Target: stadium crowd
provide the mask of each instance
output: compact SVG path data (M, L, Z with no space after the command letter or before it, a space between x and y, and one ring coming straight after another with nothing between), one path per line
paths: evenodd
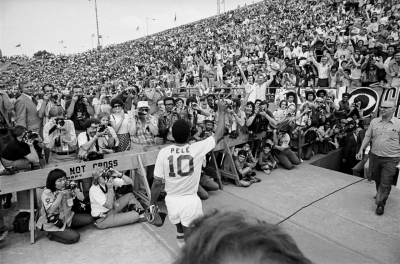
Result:
M345 147L343 161L348 172L371 179L368 169L368 153L361 162L355 159L371 117L364 116L365 102L356 99L350 104L350 94L344 92L338 100L338 87L347 87L348 91L363 86L388 88L400 84L400 54L399 43L400 21L400 1L365 0L285 1L281 0L260 2L193 23L142 38L78 54L29 58L25 56L2 57L2 63L12 63L0 76L0 131L2 136L0 142L1 160L5 174L39 168L43 165L81 159L88 160L101 157L110 153L141 149L149 145L173 143L171 128L178 119L185 119L191 126L191 142L200 141L213 134L218 117L217 104L223 97L228 105L225 132L227 138L236 138L243 134L249 134L249 142L232 151L235 166L243 187L247 187L262 180L256 170L269 174L279 166L289 170L319 153L325 154L334 149ZM207 191L218 190L218 184L209 176L202 174L198 195L207 200ZM82 201L94 200L92 178L82 180ZM19 210L29 210L29 192L17 192ZM4 209L10 207L11 195L5 195ZM266 131L266 140L256 139L256 134ZM116 224L104 221L97 226L110 227ZM262 142L260 149L253 147L253 141ZM87 224L87 219L80 220L78 226ZM96 189L96 195L101 196L103 192ZM129 179L124 179L125 185L130 185ZM141 212L131 206L130 211ZM227 166L223 159L220 166ZM66 241L65 237L54 240ZM278 94L277 89L285 91ZM69 214L68 221L73 221Z

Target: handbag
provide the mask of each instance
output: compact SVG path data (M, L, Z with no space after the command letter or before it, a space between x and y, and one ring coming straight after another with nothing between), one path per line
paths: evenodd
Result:
M13 222L14 232L19 233L24 233L28 231L29 231L30 213L31 212L19 212L15 217Z

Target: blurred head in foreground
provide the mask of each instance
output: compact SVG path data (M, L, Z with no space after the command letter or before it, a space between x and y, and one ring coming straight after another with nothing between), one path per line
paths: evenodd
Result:
M254 264L275 263L273 264L292 263L312 263L302 253L297 246L294 240L277 226L252 218L247 217L243 214L238 212L223 212L215 211L194 220L185 233L185 244L178 258L174 264L206 264L210 263L219 264L234 264L239 263Z

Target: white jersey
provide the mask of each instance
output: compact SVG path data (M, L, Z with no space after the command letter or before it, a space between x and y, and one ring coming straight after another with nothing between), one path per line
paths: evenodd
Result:
M168 196L176 196L195 195L197 194L200 178L203 159L205 155L215 147L216 143L214 137L208 137L207 139L195 143L182 146L171 145L161 149L157 157L154 173L154 177L166 180L165 181L165 190Z

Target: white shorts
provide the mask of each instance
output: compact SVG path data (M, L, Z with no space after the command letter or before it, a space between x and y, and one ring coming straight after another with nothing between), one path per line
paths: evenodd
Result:
M173 224L177 224L181 223L183 226L188 227L193 220L203 215L201 199L197 195L179 196L181 197L167 195L165 199L166 204L168 212L169 221Z

